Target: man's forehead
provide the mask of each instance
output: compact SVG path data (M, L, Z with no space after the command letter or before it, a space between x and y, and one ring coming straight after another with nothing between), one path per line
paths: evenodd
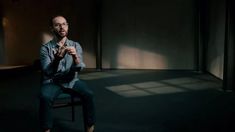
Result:
M67 22L65 18L61 16L58 16L54 18L53 21L55 23L62 23L60 22L64 23L62 22Z

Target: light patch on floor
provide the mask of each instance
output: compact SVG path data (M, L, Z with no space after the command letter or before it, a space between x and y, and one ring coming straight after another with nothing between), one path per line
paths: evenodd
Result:
M164 86L165 84L157 82L151 81L151 82L137 83L131 84L134 86L138 88L142 88L143 89L149 88L160 87Z
M183 78L178 78L165 80L157 81L153 81L137 83L127 84L107 87L105 88L115 93L124 97L136 97L153 95L162 94L167 94L178 93L194 91L203 90L207 90L212 88L216 90L219 90L221 87L221 85L218 85L218 84L211 81L204 81L200 79L194 78L185 77Z
M120 85L118 86L107 87L108 90L115 92L121 92L131 90L137 89L136 88L130 85Z
M134 97L147 96L152 94L143 90L138 89L135 87L131 85L118 85L120 86L116 86L106 87L106 89L107 89L122 96L127 97Z
M118 71L113 71L112 73L120 75L126 75L139 74L146 73L144 74L149 73L153 72L150 70L149 70L116 70Z
M187 77L183 77L185 78L179 78L164 80L160 82L162 82L170 84L175 84L173 85L180 84L180 85L185 84L196 83L200 81L201 81L201 80L193 78Z
M197 75L192 77L198 79L199 79L203 81L210 81L215 82L215 77L212 76L207 74L202 74L204 75ZM216 82L218 82L217 80Z
M189 84L185 84L182 86L186 88L184 89L195 90L200 90L213 89L211 88L216 89L214 88L218 89L222 87L222 86L217 84L217 83L210 82L206 82L200 81L202 82Z
M155 88L148 89L146 90L152 93L159 94L167 94L174 93L185 92L185 90L183 89L178 88L170 86L166 86L165 87L161 87L159 88L157 87Z
M117 70L119 71L108 72L104 71L100 72L84 73L79 75L79 79L80 78L84 80L88 80L101 79L105 78L114 77L126 75L131 75L145 73L149 73L150 71L150 73L153 71L143 70L144 71L138 70Z
M88 80L99 79L113 77L117 76L117 75L109 73L101 72L93 72L95 73L90 73L82 74L78 77L85 80Z
M153 94L142 90L136 89L135 90L131 90L122 92L119 92L118 94L125 97L133 97L148 96Z

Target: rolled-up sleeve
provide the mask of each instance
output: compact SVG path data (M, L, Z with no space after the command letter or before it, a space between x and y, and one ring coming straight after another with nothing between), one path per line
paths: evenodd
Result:
M77 41L75 45L77 54L80 59L80 63L75 65L75 67L77 67L78 69L78 67L82 69L86 67L86 66L83 60L83 52L82 48L79 43L78 44Z
M40 50L40 58L41 66L43 73L47 75L48 76L52 75L53 73L52 60L50 59L49 52L48 48L46 46L42 46Z

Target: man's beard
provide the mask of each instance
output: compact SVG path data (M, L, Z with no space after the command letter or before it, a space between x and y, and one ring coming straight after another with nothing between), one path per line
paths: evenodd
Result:
M54 31L55 36L60 39L65 37L69 34L67 33L69 32L65 31L65 34L58 32Z

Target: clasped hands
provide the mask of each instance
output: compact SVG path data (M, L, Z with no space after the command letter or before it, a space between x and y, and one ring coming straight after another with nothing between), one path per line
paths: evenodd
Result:
M79 56L78 58L77 53L75 47L71 46L66 46L68 47L62 46L60 47L59 47L56 54L55 55L56 59L61 60L65 55L67 53L72 56L75 61L78 61L79 60Z

